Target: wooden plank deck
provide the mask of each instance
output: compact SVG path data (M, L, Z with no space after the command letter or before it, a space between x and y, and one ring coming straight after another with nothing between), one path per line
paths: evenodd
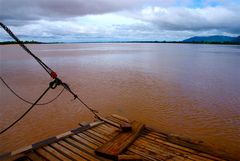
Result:
M119 155L128 147L135 141L140 134L143 128L144 128L144 124L134 121L132 124L132 131L128 132L122 132L120 133L112 139L95 150L95 153L98 155L108 158L112 159L117 160L118 156Z
M29 161L27 160L40 161L73 161L86 160L95 161L102 160L104 161L111 160L97 155L96 150L99 151L100 147L104 147L109 145L109 142L118 141L113 144L120 146L122 144L126 145L123 150L116 154L117 157L111 158L114 160L144 160L161 161L165 160L186 161L209 161L234 160L223 155L214 153L209 149L192 142L176 137L168 135L146 127L139 133L137 138L128 138L133 140L129 142L131 144L124 144L130 140L124 138L119 140L117 139L121 133L121 129L115 124L131 123L128 119L115 115L104 118L110 120L106 122L98 121L88 124L84 124L80 127L52 138L49 138L32 145L18 149L18 150L0 155L0 160L7 161L14 160ZM115 125L108 124L113 121ZM133 128L134 130L134 123Z

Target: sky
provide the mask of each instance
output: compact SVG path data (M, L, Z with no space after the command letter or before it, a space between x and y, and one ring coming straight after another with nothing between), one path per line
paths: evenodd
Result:
M32 40L46 42L91 42L114 41L179 41L194 36L206 36L215 35L240 36L240 0L118 0L28 0L0 0L0 21L6 25L22 40ZM0 41L11 40L9 36L0 28Z

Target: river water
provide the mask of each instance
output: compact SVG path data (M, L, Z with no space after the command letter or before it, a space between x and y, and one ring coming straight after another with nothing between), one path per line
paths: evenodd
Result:
M170 133L202 142L218 151L223 151L234 157L240 158L240 82L240 46L220 45L179 44L123 43L83 43L81 44L68 44L28 45L36 55L57 72L60 78L69 84L72 89L85 101L103 115L108 115L114 113L124 116L130 119L142 121L148 126ZM83 121L92 121L93 117L81 104L74 100L70 94L64 92L56 101L51 104L43 106L36 106L28 115L12 128L0 136L0 153L16 149L33 143L51 136L57 135L76 127ZM15 45L0 46L0 67L1 77L21 96L31 101L35 101L47 87L51 79L35 60L24 52L21 48ZM6 127L24 112L30 106L18 100L0 81L0 129ZM42 102L46 101L54 97L62 89L58 88L49 92Z

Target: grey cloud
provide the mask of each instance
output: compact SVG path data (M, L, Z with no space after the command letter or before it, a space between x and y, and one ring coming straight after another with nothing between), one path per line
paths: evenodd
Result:
M21 25L21 23L25 23L32 20L48 19L52 19L56 20L65 19L73 17L82 16L92 14L101 14L123 10L132 7L138 0L122 0L117 2L113 0L0 0L0 4L1 4L0 8L1 12L0 16L0 20L6 22L11 25Z
M219 7L194 8L191 9L182 7L173 8L148 7L143 10L139 18L145 21L150 22L156 26L161 30L184 31L196 31L213 30L217 30L231 33L240 34L240 15L238 14L240 7L233 7L229 8Z
M0 0L0 20L7 24L16 34L20 35L24 33L23 38L30 39L31 37L35 39L40 38L43 40L50 38L55 40L74 39L87 39L87 37L96 38L109 38L111 37L125 39L131 39L168 40L180 39L185 36L203 34L223 34L235 36L240 34L240 14L238 14L240 7L239 5L232 6L226 5L221 6L196 8L197 7L190 8L191 4L189 0L181 1L180 6L175 6L180 2L177 0L123 0L119 1L113 0ZM88 20L89 16L81 17L87 15L97 15L116 12L116 15L137 20L130 24L122 24L110 26L106 23L107 18L103 16L105 22L101 24L101 22L97 21L95 26L94 21ZM218 0L208 0L211 1L220 1Z

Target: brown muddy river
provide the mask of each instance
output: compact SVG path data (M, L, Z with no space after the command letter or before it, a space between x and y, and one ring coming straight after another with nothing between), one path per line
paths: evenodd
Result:
M84 101L104 115L115 113L133 119L140 120L149 126L165 132L200 141L216 150L225 151L230 155L239 158L240 138L240 46L173 44L131 44L123 43L107 44L103 43L95 44L86 44L28 45L33 52L58 73L59 77L69 85ZM82 105L73 99L69 93L65 92L55 102L44 106L37 106L22 120L9 130L0 136L0 153L10 151L33 143L51 136L57 135L76 127L83 121L92 121L93 117ZM19 95L33 102L47 87L51 80L47 74L33 58L28 55L19 47L15 45L0 46L0 70L1 76ZM0 129L5 128L29 108L28 104L24 103L17 98L0 81ZM41 102L45 102L57 95L61 89L59 86L56 90L51 90Z

